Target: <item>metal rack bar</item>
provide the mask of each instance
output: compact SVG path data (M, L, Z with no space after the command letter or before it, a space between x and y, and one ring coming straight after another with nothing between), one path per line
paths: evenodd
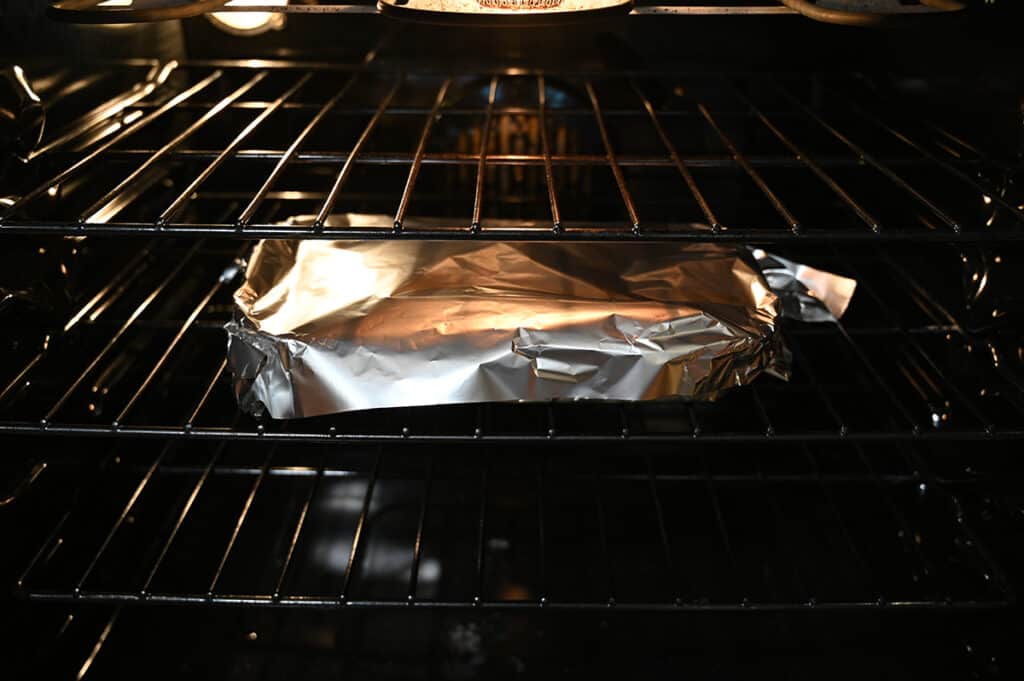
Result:
M961 136L951 132L946 128L930 120L922 120L924 125L940 135L978 156L982 157L987 156L981 149ZM988 159L1005 169L1009 166L994 159Z
M484 121L482 130L478 165L477 169L471 227L473 231L479 231L481 227L481 213L484 189L485 173L493 115L494 105L499 82L498 75L491 78Z
M152 565L146 577L140 590L140 595L144 598L148 597L152 583L181 528L193 507L195 501L213 471L215 466L224 450L226 443L221 443L215 450L202 474L195 483L168 536L161 548L156 560Z
M915 533L904 513L896 504L888 487L883 484L877 472L868 459L862 447L854 444L859 459L875 482L875 487L879 496L883 500L891 515L898 523L900 530L897 534L904 552L907 556L914 556L920 569L920 574L916 571L912 573L912 579L916 582L923 578L933 584L936 571L933 564L913 539Z
M631 79L630 84L634 91L640 99L659 137L666 149L671 159L700 208L712 230L717 232L723 228L700 189L686 163L680 156L665 130L650 100L643 93L636 81Z
M372 115L376 109L376 105L371 106L364 102L352 102L351 105L329 112L337 118L350 119ZM522 116L526 118L539 118L539 111L536 106L500 105L496 103L493 112L495 116ZM404 116L427 116L431 109L431 105L402 104L389 108L389 114ZM486 99L483 106L461 105L456 102L445 108L445 114L464 116L483 115L486 109ZM228 109L236 111L249 110L261 110L272 102L264 98L246 98L231 104ZM284 103L280 110L315 113L322 108L322 103L299 100ZM574 119L591 117L593 113L590 107L567 105L556 108L559 115ZM607 119L637 118L637 110L632 108L605 107L601 110ZM694 118L702 118L699 113L687 110L666 109L659 112L659 118L684 120ZM201 99L180 104L179 111L205 110L213 105L213 101ZM131 108L144 112L157 108L158 103L142 101ZM746 109L719 108L718 115L743 115ZM774 108L766 110L771 114L786 114L785 110ZM966 165L974 164L979 159L956 159ZM497 75L503 78L511 74L498 70ZM529 77L536 78L545 78L541 72ZM624 76L628 79L637 77L637 72ZM486 78L492 77L493 73L487 71ZM309 69L313 74L319 73L314 69Z
M847 345L854 353L869 375L882 389L906 420L915 436L920 434L920 427L915 421L906 405L899 398L888 383L884 379L874 365L866 355L863 350L853 339L842 322L837 319L834 323L835 328L839 331Z
M802 228L799 222L770 188L758 172L749 162L734 143L719 125L708 109L702 102L697 102L698 109L729 151L735 161L740 165L755 184L794 233L799 233Z
M836 408L834 402L822 386L808 359L802 350L798 334L787 334L787 343L798 365L806 371L810 382L819 399L835 422L840 436L845 436L849 431L845 421Z
M991 613L1010 610L1014 605L1011 601L995 599L964 599L942 600L906 599L898 601L858 601L854 600L811 603L758 601L748 600L736 603L713 602L709 603L692 602L676 603L659 601L645 602L616 601L613 605L606 602L549 602L542 607L547 610L570 613L589 612L607 612L611 607L620 612L647 613L768 613L823 612L833 613L870 612L936 613L965 612ZM198 594L153 594L146 601L155 604L202 604L240 608L256 607L266 609L282 608L332 610L339 608L338 600L315 596L285 597L274 601L260 595L242 594L218 595L212 598ZM411 604L405 598L393 600L347 600L345 610L381 610L414 608L437 611L466 610L476 609L506 612L535 610L543 606L531 601L416 601ZM75 601L91 604L132 603L142 602L137 593L112 591L83 592ZM27 595L28 600L36 602L68 602L66 595L38 590Z
M394 220L394 231L401 232L405 215L423 160L428 140L434 124L438 117L451 84L451 78L445 80L439 89L429 116L424 124L419 140Z
M45 462L34 462L29 469L11 489L11 492L6 496L0 498L0 511L7 507L12 505L25 495L39 477L46 469L48 464Z
M203 115L175 137L151 155L139 166L119 183L87 208L82 215L81 222L89 222L91 217L100 211L136 182L143 174L163 159L168 153L182 144L228 107L231 102L236 101L266 78L268 71L261 71L254 76L241 86L229 94L208 110Z
M186 421L184 427L185 432L191 431L196 420L210 398L215 387L227 369L227 358L226 357L221 362L208 384L200 399Z
M712 474L705 451L701 451L700 455L703 467L705 481L709 497L711 501L716 523L719 538L725 551L731 577L733 581L737 581L735 573L736 567L736 561L721 504L716 486L715 478Z
M243 128L215 159L208 164L200 173L173 201L161 214L157 220L158 224L167 224L175 217L198 189L225 162L229 159L240 149L242 144L268 119L278 111L283 104L294 96L312 77L312 73L306 73L291 87L283 93Z
M52 187L58 186L112 147L148 126L182 103L208 87L223 75L223 71L217 70L196 84L172 98L156 110L125 128L119 133L62 171L19 198L0 216L0 224L30 201L45 193Z
M150 256L153 244L147 244L105 285L90 299L80 307L64 325L59 337L65 336L83 320L91 312L93 321L125 292L130 286L146 269L141 263ZM0 393L0 404L24 381L27 375L44 359L52 344L47 343L8 383ZM96 310L97 306L106 298L106 302Z
M321 229L327 222L344 184L353 169L355 160L359 155L363 147L376 127L404 81L403 77L399 76L391 88L381 101L377 109L363 130L344 162L327 196L314 221L314 228Z
M438 151L423 153L421 165L478 166L479 154L475 152ZM488 163L492 165L530 167L544 167L544 153L488 153ZM621 168L633 167L674 168L675 164L669 156L636 153L615 155ZM733 168L740 167L730 154L709 153L698 155L679 155L689 168ZM319 149L295 153L293 161L303 165L329 163L342 163L352 154L346 150ZM553 166L582 167L607 165L607 155L590 153L550 154ZM362 163L380 165L410 165L415 159L415 151L390 151L386 152L366 152L358 159ZM773 168L803 167L802 162L789 155L762 154L744 156L752 167ZM168 160L191 161L214 160L223 151L218 148L173 149L165 156ZM280 148L251 148L238 150L236 159L243 161L279 161L288 151ZM862 165L857 158L850 157L822 156L816 161L824 168L855 168ZM152 151L142 148L125 148L110 151L108 157L112 160L124 161L149 157ZM912 158L892 156L884 159L885 164L895 167L914 167L918 165ZM962 166L971 169L979 167L984 161L964 161ZM55 152L55 156L74 156L70 153ZM388 114L396 114L390 108Z
M853 199L851 195L836 182L813 158L800 148L787 136L745 95L736 87L730 83L734 92L749 108L755 115L772 133L777 139L793 153L795 158L801 162L821 180L845 203L876 233L882 229L880 221Z
M756 385L750 385L750 393L756 407L759 418L762 423L763 431L766 437L770 438L775 435L776 430L770 418L763 402L760 396L760 392Z
M276 165L237 219L236 224L242 228L250 224L257 211L274 185L275 185L307 139L326 117L337 105L357 81L359 73L355 72L337 91L331 98L320 107L312 118L296 137L288 148L280 157Z
M546 85L543 75L537 75L538 95L538 122L545 176L551 213L553 232L557 234L562 230L560 214L556 192L553 171L553 164L547 124L547 106Z
M981 408L974 399L969 396L947 377L946 373L939 367L914 336L903 331L898 317L891 308L868 281L859 276L861 286L874 298L879 307L894 326L900 329L900 335L910 344L933 371L932 376L937 376L971 412L979 421L987 433L995 429L994 423ZM850 266L852 271L856 272L856 267L851 262Z
M289 543L284 562L277 578L271 599L274 603L282 600L282 590L293 560L294 554L307 518L310 506L323 478L323 468L318 468L317 473L310 487L302 507Z
M144 379L112 423L113 427L117 428L123 422L134 407L138 400L163 368L167 361L196 320L213 298L229 281L222 275L206 293L184 321L178 331ZM242 255L243 249L239 249L238 256Z
M881 162L826 121L816 112L779 84L775 84L778 91L809 117L852 151L859 159L875 168L938 217L957 234L961 231L961 226L954 219L895 172L886 164Z
M20 593L26 589L30 576L40 562L47 563L63 544L63 537L60 536L72 514L76 511L81 511L80 505L87 492L96 490L104 480L104 476L112 462L119 463L118 448L111 449L98 466L93 469L92 474L77 487L73 492L66 511L61 515L39 548L33 555L28 564L18 577L15 583L15 587ZM167 442L165 447L169 448L173 446L171 442ZM77 598L72 589L73 597Z
M784 537L783 541L791 548L786 552L793 556L795 545L790 527L785 521L776 495L769 490L765 498L776 529L776 537ZM800 600L812 604L816 604L818 599L808 588L803 574L803 570L798 562L792 559L789 563L797 591L800 595ZM764 483L761 466L758 462L756 467L762 483ZM766 427L772 428L770 424Z
M950 174L977 190L982 196L986 196L1007 210L1020 222L1024 222L1024 212L1016 205L1006 200L999 191L986 186L974 177L964 172L948 161L940 158L925 148L902 131L888 124L878 117L847 97L844 97L851 109L862 117L884 130Z
M585 87L591 102L595 118L606 155L608 164L612 172L620 193L632 226L633 234L640 234L640 223L635 204L627 186L612 144L608 135L606 125L596 93L590 80L585 82Z
M252 428L245 429L220 426L188 428L174 425L144 426L121 425L117 430L108 425L91 425L6 421L0 423L0 433L42 436L73 436L103 438L190 439L197 441L224 440L239 442L284 442L332 445L402 442L419 445L439 445L478 446L483 442L561 447L571 443L580 444L619 443L623 439L619 433L604 434L562 433L552 437L545 433L503 434L415 434L331 431L326 426L324 430L288 433ZM911 441L946 442L975 442L980 440L1002 442L1024 440L1024 429L1013 427L1001 427L990 432L980 428L968 428L946 431L924 430L916 424L906 429L852 430L845 435L830 431L778 432L770 438L763 433L750 433L739 431L711 431L699 433L696 438L708 444L765 442L769 440L780 442L837 442L846 441L866 443ZM695 438L691 432L631 433L629 440L641 444L687 444Z
M412 564L410 571L410 579L407 598L411 602L415 601L418 587L420 564L422 555L423 539L427 514L431 497L433 478L434 458L430 456L427 460L427 467L424 485L423 499L421 505L414 544Z
M473 604L478 605L483 602L484 573L486 552L486 527L488 480L488 463L485 459L481 470L480 493L480 506L477 530L477 542L475 594L473 598Z
M964 329L964 325L952 314L948 308L940 302L908 272L904 266L886 254L881 254L880 259L898 276L894 277L903 284L910 293L923 301L933 310L951 325L951 329L969 341L981 345L988 345L975 335ZM1024 395L1024 385L1019 377L1000 362L996 367L1001 376L1020 393ZM911 329L903 328L904 333L912 333ZM1016 406L1020 409L1019 403L1014 401Z
M137 104L149 96L165 83L169 77L180 64L176 61L170 61L165 64L155 63L142 81L136 83L129 89L120 93L77 118L75 122L60 132L53 139L33 150L27 156L27 160L31 161L65 145L80 137L89 131L109 121ZM47 102L48 106L54 106L54 102Z
M677 572L676 566L672 556L672 552L666 525L666 520L658 488L658 480L655 475L653 464L649 455L644 453L644 458L652 502L655 512L655 517L658 530L658 534L664 556L667 571L671 581L675 583L676 591L673 601L678 603L683 601L683 595L691 590L683 586L684 580Z
M359 552L366 529L366 525L380 467L381 457L379 449L375 458L374 466L370 475L359 518L357 522L348 559L339 597L339 602L344 603L348 601L350 584L356 568Z
M219 584L225 566L233 550L241 529L247 518L253 502L266 477L269 470L271 461L277 450L276 443L269 447L265 458L258 475L254 481L240 511L230 537L216 568L207 591L208 597L213 598Z
M807 473L758 473L719 473L714 476L715 481L720 484L741 486L763 481L767 482L814 486L819 484L818 476ZM283 465L269 467L265 477L278 478L311 478L316 476L318 468L311 466L288 466ZM258 478L262 471L262 466L257 464L241 465L228 465L220 464L215 471L218 476ZM656 475L656 482L703 482L707 477L702 473L660 473ZM553 474L545 472L545 486L552 480L565 485L591 481L589 474L563 473ZM164 463L161 467L161 475L194 475L202 472L204 466ZM648 473L605 473L602 478L609 483L627 482L640 483L650 482ZM356 468L341 466L324 466L324 478L353 478L361 472ZM830 483L855 483L864 481L864 475L848 473L823 474L820 479ZM919 478L909 474L879 474L884 484L896 486L916 482ZM941 479L944 483L953 485L974 482L994 482L995 478L980 476L965 478L952 477ZM425 455L427 459L434 460L434 455ZM801 442L797 446L809 444ZM271 449L278 443L272 443Z
M384 35L374 48L368 51L360 63L353 68L353 73L328 101L318 108L313 117L296 137L286 151L282 154L274 168L243 211L236 220L236 226L243 230L252 220L256 212L273 186L279 179L307 139L328 114L332 112L348 92L357 82L362 72L374 62L382 49L390 42L398 29L393 29ZM283 103L282 107L287 107L287 103ZM348 155L354 157L356 153Z
M538 463L537 482L538 564L538 579L540 595L539 603L546 604L548 600L548 589L545 529L546 525L545 510L545 499L546 487L545 482L547 463L543 457Z
M78 579L73 589L73 593L77 595L82 592L85 583L91 575L96 566L109 547L115 536L138 501L142 494L153 478L162 462L174 447L173 441L168 441L146 471L136 486L115 522L108 532L95 553Z
M82 681L89 671L105 645L122 611L122 607L118 606L114 611L106 623L93 647L76 674L76 681Z
M923 474L928 483L946 497L949 507L955 518L957 526L962 534L969 540L969 544L976 552L987 570L982 572L983 579L987 582L995 580L996 585L1009 600L1016 600L1015 590L1008 576L995 559L984 541L968 521L960 498L945 485L936 478L927 462L913 447L907 447L906 451L910 459Z
M146 272L152 261L150 257L155 251L156 243L151 241L138 251L112 279L104 286L67 321L62 329L62 336L66 334L88 317L88 323L95 323L103 313L107 310L126 292L130 290L141 275Z
M547 221L542 225L533 221L512 221L508 228L497 230L482 229L478 234L466 229L456 229L465 223L454 219L450 228L416 228L414 236L421 240L468 241L546 241L574 242L579 241L670 243L804 243L826 239L833 243L987 244L992 243L1010 244L1024 242L1024 232L999 230L966 230L959 233L938 231L908 231L902 228L890 228L878 234L872 232L811 226L800 233L768 226L755 226L716 232L694 228L693 223L645 221L645 229L638 234L624 229L625 224L608 221L563 220L564 231L554 233ZM240 234L236 224L208 222L172 224L161 228L150 222L130 221L110 224L88 223L89 234L95 236L139 236L237 238ZM289 225L269 222L250 225L242 236L247 239L338 239L340 232L316 229L312 226ZM0 230L10 234L64 235L77 233L81 228L77 221L50 220L3 224ZM343 235L346 239L383 240L396 238L394 231L374 225L345 228Z
M773 519L776 530L776 536L789 538L789 532L786 524L783 520L782 512L775 495L768 493L765 497L766 504ZM751 385L751 395L753 400L766 437L772 438L776 430L768 414L756 385ZM802 597L801 600L811 603L816 603L816 598L812 596L807 588L799 566L794 561L790 565L796 586ZM756 468L760 483L765 483L760 465L756 463ZM769 582L769 588L777 598L777 588Z
M865 588L869 590L874 589L874 579L861 551L857 546L850 532L849 527L836 501L832 487L834 483L823 475L818 464L817 460L805 442L800 447L812 469L823 497L826 501L847 547L858 568L857 574L864 583Z
M184 268L194 255L201 249L203 242L198 240L187 252L178 264L146 298L138 305L130 316L72 384L51 408L43 418L44 423L52 419L70 397L78 388L85 379L111 350L124 334Z

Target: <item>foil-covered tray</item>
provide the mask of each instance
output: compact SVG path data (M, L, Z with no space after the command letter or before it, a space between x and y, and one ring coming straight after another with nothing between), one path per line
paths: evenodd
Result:
M807 321L829 321L843 314L856 282L755 250L710 244L512 243L491 242L267 240L257 245L247 265L246 281L236 293L237 317L227 325L229 359L241 408L282 420L362 409L495 401L712 399L767 372L786 379L790 359L778 327L781 316Z

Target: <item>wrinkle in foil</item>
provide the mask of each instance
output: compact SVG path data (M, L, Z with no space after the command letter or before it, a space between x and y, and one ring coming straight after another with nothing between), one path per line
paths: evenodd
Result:
M257 245L248 264L245 284L234 294L239 314L228 325L228 355L241 408L276 418L306 417L362 409L493 401L535 401L585 399L644 400L671 397L713 401L725 390L748 384L763 372L786 378L790 360L777 326L780 315L808 321L828 321L843 313L856 282L752 250L720 247L712 244L488 243L409 241L352 242L266 240Z

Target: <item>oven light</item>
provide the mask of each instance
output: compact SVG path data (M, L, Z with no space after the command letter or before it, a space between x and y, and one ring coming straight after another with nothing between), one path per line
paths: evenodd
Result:
M259 35L271 30L280 30L285 25L285 14L276 12L218 12L207 15L211 22L219 28L234 35L247 36ZM288 0L232 0L226 4L227 7L250 6L284 6L288 5Z

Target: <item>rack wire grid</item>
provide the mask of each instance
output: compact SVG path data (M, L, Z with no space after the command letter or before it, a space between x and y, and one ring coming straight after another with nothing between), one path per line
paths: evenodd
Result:
M224 323L230 318L247 243L156 239L142 245L132 241L60 240L45 248L30 240L26 252L12 251L13 259L66 273L72 282L71 302L33 327L28 325L4 362L0 379L0 432L257 440L300 440L330 443L381 442L640 442L814 440L1018 440L1024 437L1024 388L1012 362L1016 336L1009 325L1000 342L999 321L1013 321L993 298L991 315L984 300L1019 264L1013 249L981 258L963 275L965 251L943 245L927 255L915 247L916 258L899 257L898 252L845 248L842 253L786 253L811 265L857 278L860 288L842 321L822 324L782 321L781 330L794 356L790 381L766 377L711 404L678 401L614 402L490 403L363 411L292 421L259 419L238 413L226 360ZM943 301L965 300L964 285L978 302L972 308Z
M72 81L42 142L12 177L14 188L1 213L0 232L77 235L146 234L236 237L499 239L559 240L842 241L1009 241L1024 236L1024 199L1013 181L1022 163L1012 150L986 151L985 129L973 124L964 135L955 119L970 107L939 111L889 99L854 76L777 76L648 70L550 73L514 70L498 73L397 71L370 52L362 62L346 65L253 60L155 63L132 61Z
M516 447L413 452L401 447L374 446L329 451L293 443L255 449L239 443L171 440L155 448L140 440L100 444L92 465L54 461L24 501L35 518L31 557L16 584L21 595L37 601L181 604L309 608L545 609L571 611L947 611L1000 609L1015 602L1014 586L1003 568L1006 552L1024 532L1021 498L1000 472L1014 460L1012 449L967 452L918 444L866 449L854 444L757 446L627 449L617 446L564 450L556 456Z

